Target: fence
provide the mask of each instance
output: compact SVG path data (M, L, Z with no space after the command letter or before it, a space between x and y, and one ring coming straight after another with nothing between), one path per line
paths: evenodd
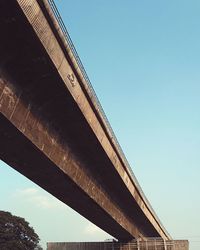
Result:
M47 250L189 250L189 245L188 241L184 240L168 240L166 241L162 239L158 238L152 238L142 241L136 241L136 240L129 243L122 243L111 241L113 242L86 242L72 243L74 242L68 243L47 243Z

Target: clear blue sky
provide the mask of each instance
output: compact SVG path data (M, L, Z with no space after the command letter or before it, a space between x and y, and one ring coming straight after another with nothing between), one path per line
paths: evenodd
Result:
M179 239L183 238L190 239L190 250L200 250L200 198L199 194L200 186L200 113L200 69L200 0L167 0L163 1L135 0L127 0L123 1L115 0L81 0L65 1L57 0L56 3L98 96L127 158L146 195L160 219L173 238ZM0 209L8 210L27 219L34 227L43 241L57 241L102 240L110 237L96 228L87 221L10 168L1 163L0 171L1 180L0 185L1 205ZM57 231L57 225L61 230Z

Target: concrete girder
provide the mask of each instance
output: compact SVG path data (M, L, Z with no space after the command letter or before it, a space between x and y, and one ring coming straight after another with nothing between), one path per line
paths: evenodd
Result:
M9 1L0 2L2 12L0 25L3 36L0 48L1 56L0 61L1 77L0 107L2 124L6 124L3 128L9 127L8 122L12 123L11 130L19 136L23 142L27 140L41 157L45 157L44 164L51 162L58 172L62 170L61 177L65 172L66 180L70 179L77 189L82 191L82 196L90 200L91 206L96 205L95 211L96 215L88 214L88 207L87 202L79 206L73 205L74 197L72 203L61 195L45 183L47 176L37 169L41 175L41 179L37 174L33 175L32 169L27 170L21 159L22 169L18 162L11 165L56 196L71 206L93 222L117 238L128 240L134 237L141 238L152 236L160 236L166 239L170 237L160 223L138 189L114 144L104 123L102 117L90 95L89 91L72 54L46 1L27 0ZM12 155L8 155L1 144L1 158L8 162L12 161ZM99 218L100 213L104 216L105 221ZM2 137L6 140L5 134L2 129ZM57 185L48 180L52 186Z

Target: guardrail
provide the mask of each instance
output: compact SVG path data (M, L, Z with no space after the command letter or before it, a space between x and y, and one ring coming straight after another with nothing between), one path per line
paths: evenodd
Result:
M58 10L54 1L55 0L47 0L56 19L71 51L74 57L82 75L82 76L87 84L90 91L90 94L92 97L93 102L95 102L96 106L101 114L104 120L103 122L105 123L110 135L111 135L111 139L116 147L121 158L125 165L125 166L129 171L136 187L141 195L142 198L145 202L154 217L168 235L169 235L160 221L150 203L146 197L136 177L133 172L123 151L118 141L112 128L104 111L100 102L92 85L83 65L79 56L77 52L69 34L60 14Z

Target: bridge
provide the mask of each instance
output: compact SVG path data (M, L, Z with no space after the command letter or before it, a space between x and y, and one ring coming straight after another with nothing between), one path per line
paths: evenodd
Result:
M97 98L87 75L53 1L49 0L0 0L0 30L1 34L0 47L0 158L5 162L82 215L120 241L127 242L133 239L143 239L151 237L160 237L164 240L170 240L171 238L156 215L140 187L121 149Z

